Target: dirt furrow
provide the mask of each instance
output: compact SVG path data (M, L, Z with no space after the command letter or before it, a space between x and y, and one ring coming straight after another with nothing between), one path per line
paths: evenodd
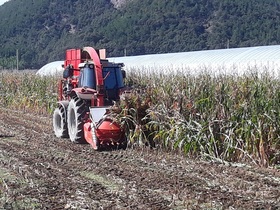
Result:
M230 208L241 209L275 209L280 208L280 172L275 169L267 169L243 165L233 165L229 166L197 160L188 159L184 156L146 148L139 148L123 150L96 152L91 149L89 145L80 145L74 144L67 140L55 138L52 132L51 117L37 116L27 113L0 108L0 172L0 193L3 198L0 203L8 207L25 206L29 207L33 205L42 209L176 209L204 209L215 208L226 209Z

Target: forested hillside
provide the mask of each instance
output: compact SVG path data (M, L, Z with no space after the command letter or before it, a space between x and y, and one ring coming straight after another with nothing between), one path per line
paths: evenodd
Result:
M125 4L115 5L109 0L62 0L11 0L0 7L0 68L13 68L17 49L19 53L19 69L30 68L38 68L48 62L56 60L63 60L65 49L87 46L92 46L98 48L106 48L109 56L122 56L126 51L126 55L135 55L151 53L161 53L213 49L231 47L237 47L280 44L280 0L211 0L127 0Z

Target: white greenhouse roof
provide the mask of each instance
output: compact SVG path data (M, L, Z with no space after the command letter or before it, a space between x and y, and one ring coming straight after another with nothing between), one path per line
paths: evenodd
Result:
M242 74L253 68L264 71L269 70L270 72L277 73L280 68L280 45L275 45L271 46L264 46L240 48L222 49L186 52L162 54L155 54L135 56L119 57L111 58L108 60L115 62L123 62L127 71L135 68L139 68L144 70L155 71L163 73L170 71L172 72L177 71L187 71L195 74L203 71L208 70L215 74L220 73L227 73Z
M176 71L183 72L187 72L191 74L196 74L203 71L208 71L214 74L224 73L229 74L242 74L251 69L257 70L258 72L263 71L269 71L270 73L277 74L280 72L280 45L273 45L271 46L264 46L240 48L222 49L174 53L162 54L156 54L133 56L108 58L110 62L124 63L126 72L132 71L135 69L139 69L145 71L154 71L159 73L176 72ZM41 75L52 75L63 70L62 65L64 61L55 61L42 67L37 73Z
M53 75L63 72L63 68L62 66L64 63L64 61L55 61L50 63L49 63L45 65L41 68L38 70L36 74L40 75L41 76L46 76Z

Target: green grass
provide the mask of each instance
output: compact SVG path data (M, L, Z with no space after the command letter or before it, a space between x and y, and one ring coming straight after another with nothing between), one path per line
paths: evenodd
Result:
M110 179L105 178L104 176L101 176L92 172L81 172L81 176L85 177L86 178L90 179L97 183L102 185L104 187L114 192L118 191L121 187L115 182Z

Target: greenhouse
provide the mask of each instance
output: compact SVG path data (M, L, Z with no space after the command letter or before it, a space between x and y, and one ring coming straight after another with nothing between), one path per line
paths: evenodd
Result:
M222 49L199 51L163 54L145 55L139 56L123 57L111 58L110 61L119 62L123 62L125 65L128 71L135 68L146 70L146 69L164 73L169 71L173 72L177 71L181 72L186 71L191 74L196 74L204 71L208 71L214 74L224 73L229 74L242 74L248 71L257 70L261 72L269 70L270 73L275 74L279 71L280 65L280 45L276 45L272 46L249 47L243 48Z
M61 73L63 71L63 67L62 66L64 62L65 61L56 61L49 63L45 65L41 68L38 70L36 74L43 76L53 75Z
M219 74L223 73L228 74L243 74L249 71L256 70L259 72L268 72L277 76L280 66L280 45L274 45L270 46L247 47L241 48L222 49L174 53L142 55L136 56L116 57L108 58L110 62L125 63L125 70L129 72L135 69L139 69L145 71L155 71L159 73L178 72L187 72L191 74L197 74L201 72L207 71L213 74ZM57 61L46 65L39 70L37 74L43 75L56 73L58 71L62 70L61 65L64 61Z

